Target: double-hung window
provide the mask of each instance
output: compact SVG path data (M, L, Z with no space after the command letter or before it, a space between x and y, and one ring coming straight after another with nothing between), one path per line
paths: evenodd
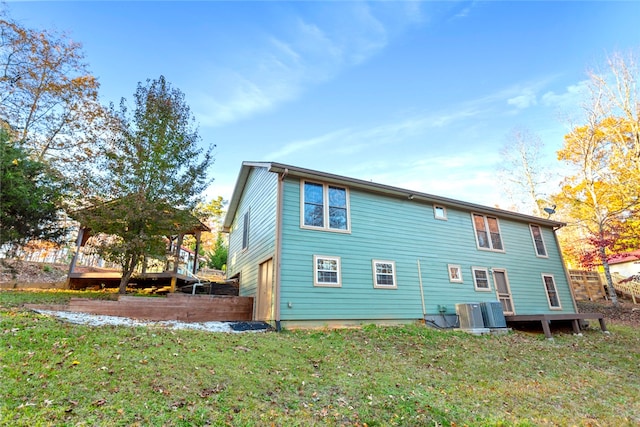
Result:
M341 287L340 261L340 257L314 255L314 286L335 287Z
M538 257L547 257L547 253L545 245L542 234L542 230L540 226L531 224L530 229L536 252Z
M472 267L472 271L475 290L478 291L490 291L489 273L487 268L479 267Z
M395 268L395 261L389 261L373 260L372 262L374 281L374 288L392 289L396 289L397 287Z
M558 294L554 278L554 276L549 274L542 274L542 277L550 309L562 309Z
M302 186L301 224L303 228L312 228L343 232L349 232L349 196L347 188L334 185L303 181Z
M499 225L498 218L489 216L473 213L473 223L476 236L477 248L498 251L504 251Z

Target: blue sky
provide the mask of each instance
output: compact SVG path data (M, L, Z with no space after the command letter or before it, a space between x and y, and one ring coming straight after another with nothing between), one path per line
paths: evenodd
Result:
M230 197L242 161L275 161L492 206L508 207L496 173L500 164L500 151L510 130L518 125L538 134L545 144L548 163L558 169L555 155L568 128L567 117L576 115L588 68L599 68L609 53L640 48L640 2L566 2L544 1L535 2L301 1L100 2L8 2L9 15L28 27L64 31L75 41L81 42L92 73L99 78L101 101L118 103L121 97L131 100L138 82L162 75L183 92L198 122L203 141L215 144L214 183L206 195Z

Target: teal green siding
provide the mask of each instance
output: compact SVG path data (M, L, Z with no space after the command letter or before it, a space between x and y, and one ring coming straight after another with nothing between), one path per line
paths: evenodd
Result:
M492 279L490 292L474 291L471 266L506 270L516 314L573 312L574 308L560 256L552 230L542 226L548 258L537 258L528 223L499 218L501 233L505 249L504 253L477 250L471 212L447 208L447 221L434 219L433 205L401 198L396 198L355 190L350 191L351 233L346 233L300 229L300 179L288 177L285 181L281 265L280 308L282 321L383 319L406 320L422 318L422 309L418 263L419 259L427 314L438 314L438 306L443 304L451 315L456 303L491 301L497 300ZM313 255L337 256L341 258L341 288L313 287ZM396 261L397 289L375 289L373 285L372 259ZM549 309L541 273L553 274L562 306L562 311ZM447 264L461 265L464 283L450 283L448 275Z
M232 277L240 273L240 296L256 296L259 264L274 256L275 250L277 191L277 175L269 172L264 168L252 168L239 205L232 223L229 239L229 252L227 276ZM243 250L243 237L244 215L249 212L248 248Z

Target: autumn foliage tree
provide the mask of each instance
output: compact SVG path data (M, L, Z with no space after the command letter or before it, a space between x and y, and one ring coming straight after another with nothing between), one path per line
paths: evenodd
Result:
M585 123L574 127L565 137L564 147L558 152L558 158L573 166L573 174L565 178L561 192L553 198L571 227L577 228L581 241L580 257L583 265L602 265L606 276L609 298L617 305L617 299L607 259L614 249L620 250L624 241L633 242L632 233L636 231L640 209L640 100L637 87L638 69L632 56L626 59L616 53L609 61L607 71L603 73L592 72L588 102L584 103Z
M95 153L95 140L107 129L110 122L107 110L98 101L99 82L89 71L80 44L54 32L29 29L9 18L6 11L0 10L0 119L11 126L16 133L16 141L36 161L48 163L69 177L78 178L83 166Z

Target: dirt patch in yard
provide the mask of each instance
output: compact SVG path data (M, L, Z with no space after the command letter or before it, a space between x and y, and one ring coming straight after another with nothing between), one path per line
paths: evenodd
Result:
M12 288L16 287L25 288L31 287L38 288L45 288L49 286L58 288L66 283L69 264L59 264L30 262L15 260L0 259L0 287L5 288ZM90 267L77 267L75 271L82 272L103 271L102 269Z
M577 302L578 308L580 312L587 312L600 313L604 315L607 322L611 322L616 324L620 324L630 326L640 327L640 304L634 304L630 301L619 299L619 306L615 307L610 301L600 301L596 302L590 301L581 301Z

